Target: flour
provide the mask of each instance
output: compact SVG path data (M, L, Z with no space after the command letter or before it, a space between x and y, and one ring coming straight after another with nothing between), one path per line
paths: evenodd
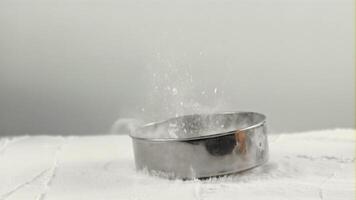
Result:
M265 165L238 174L201 180L184 181L162 178L162 174L153 174L135 170L131 139L125 135L89 136L56 137L50 136L33 136L21 139L7 145L6 150L0 157L0 196L8 193L7 200L37 199L39 195L45 192L46 200L97 199L103 199L112 200L117 199L172 200L185 199L190 200L203 199L208 200L223 199L232 200L236 199L265 200L286 199L290 200L305 199L318 199L322 198L326 200L355 199L355 130L345 129L337 129L289 134L269 135L270 159ZM51 185L46 186L50 173L45 171L54 167L57 159L57 169L53 177ZM2 138L0 142L1 145L6 138ZM61 151L57 151L61 145ZM28 160L32 162L23 162Z

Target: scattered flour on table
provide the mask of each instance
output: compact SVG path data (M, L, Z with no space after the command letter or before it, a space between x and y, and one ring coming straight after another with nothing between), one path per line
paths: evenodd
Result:
M39 136L27 137L12 143L8 143L5 151L0 156L0 199L10 200L15 199L42 199L50 200L59 199L63 200L72 199L142 199L146 200L155 199L237 199L241 198L254 200L259 199L287 199L291 200L298 199L355 199L355 130L345 129L314 131L301 133L269 135L270 157L269 162L263 166L241 173L212 179L187 181L177 180L169 180L140 171L135 170L131 141L129 137L125 135L70 137L61 137ZM2 147L7 138L1 138L0 143L0 148Z

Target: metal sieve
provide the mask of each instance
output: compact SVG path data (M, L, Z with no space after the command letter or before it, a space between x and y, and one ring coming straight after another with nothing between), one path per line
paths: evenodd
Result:
M155 174L160 174L170 178L178 178L185 179L202 178L223 175L234 173L249 169L264 164L268 159L268 145L265 116L261 114L252 112L230 112L226 113L193 115L188 115L170 119L165 121L147 124L139 128L130 134L133 144L136 168L139 170L146 170Z

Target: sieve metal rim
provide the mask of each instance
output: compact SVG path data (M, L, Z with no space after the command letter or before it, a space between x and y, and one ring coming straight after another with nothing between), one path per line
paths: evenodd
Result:
M259 122L246 127L240 129L236 129L220 133L212 134L211 135L199 136L183 138L150 138L133 136L130 132L129 136L133 139L146 141L153 142L176 142L193 141L206 139L219 137L228 135L233 134L237 133L235 132L243 131L255 128L262 126L266 123L266 116L263 114L256 112L242 111L230 112L222 112L214 113L211 115L238 114L249 114L260 115L263 119ZM171 120L175 119L190 116L194 116L192 115L184 115L179 117L169 118L169 119L156 122L147 123L140 128L142 128L168 122ZM210 114L205 114L208 115Z

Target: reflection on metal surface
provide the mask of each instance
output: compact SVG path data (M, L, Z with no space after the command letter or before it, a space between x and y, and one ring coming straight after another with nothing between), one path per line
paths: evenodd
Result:
M205 145L206 149L211 155L216 156L221 156L229 154L233 151L236 145L236 142L234 138L230 136L222 136L224 137L220 137L209 139L211 140L206 140Z
M245 132L243 131L237 130L239 131L236 131L235 135L236 145L240 154L245 154L247 149L246 146L246 137L247 137Z

